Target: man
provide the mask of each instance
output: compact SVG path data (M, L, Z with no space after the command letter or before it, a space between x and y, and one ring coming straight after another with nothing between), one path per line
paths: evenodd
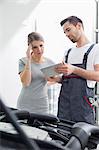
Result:
M79 122L81 121L93 124L95 123L95 119L93 109L89 99L94 97L94 91L95 83L99 81L99 45L90 43L84 32L84 28L83 23L81 19L75 16L71 16L61 21L61 25L66 36L74 43L76 43L76 46L68 50L65 56L65 61L56 68L56 71L63 74L61 81L62 84L59 97L58 106L58 117L64 119L70 120L72 121Z

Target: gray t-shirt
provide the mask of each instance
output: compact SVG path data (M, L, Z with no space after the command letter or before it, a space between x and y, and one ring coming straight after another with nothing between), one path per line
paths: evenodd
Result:
M41 64L32 62L31 64L32 80L30 85L26 87L23 86L21 90L20 94L18 98L17 104L17 108L22 110L26 110L30 112L37 113L49 113L49 105L48 101L47 86L47 80L46 82L44 74L41 71L40 69L44 67L46 67L54 64L55 63L51 60L47 58L44 59L46 60L42 63ZM25 66L26 62L26 58L25 57L19 60L19 73L22 72Z

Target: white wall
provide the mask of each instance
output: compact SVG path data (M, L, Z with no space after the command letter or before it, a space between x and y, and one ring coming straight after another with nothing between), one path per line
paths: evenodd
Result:
M30 24L27 26L25 22L25 19L27 19L31 13L31 11L33 12L36 8L40 1L41 0L26 0L22 1L18 0L3 0L5 1L0 1L0 17L1 21L0 22L0 92L3 97L4 97L5 101L5 103L11 107L16 107L16 103L17 99L21 86L20 81L19 83L18 68L18 59L24 55L25 54L26 42L27 37L26 36L28 33L34 30L34 22L35 18L32 19Z
M85 27L85 31L87 35L91 41L95 41L95 31L94 33L95 27L95 5L95 0L42 0L38 7L37 6L36 12L37 26L37 30L43 34L46 40L47 44L47 48L45 51L46 54L52 58L56 59L54 60L60 60L62 57L66 46L67 47L68 47L72 45L70 41L68 40L63 32L63 30L60 25L60 21L71 15L75 15L81 18L83 21ZM50 51L50 55L49 53Z
M54 60L57 61L61 60L64 52L65 46L69 46L71 45L70 41L68 41L64 35L62 29L59 24L60 21L66 17L70 15L76 15L81 18L84 22L85 27L85 31L90 40L95 41L95 31L94 33L95 27L95 0L41 0L43 1L37 0L31 0L27 4L27 0L20 3L15 3L15 1L11 0L3 0L5 1L0 1L0 16L2 24L0 24L0 32L3 35L0 34L0 92L3 96L6 103L8 105L11 107L16 107L16 104L19 93L21 89L21 85L18 74L18 62L19 58L26 54L25 53L27 46L27 37L28 33L35 30L35 18L37 22L37 31L41 32L44 36L46 44L45 56L46 55L50 57Z

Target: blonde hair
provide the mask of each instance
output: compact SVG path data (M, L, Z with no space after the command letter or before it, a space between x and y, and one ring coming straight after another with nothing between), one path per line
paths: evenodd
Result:
M32 42L36 40L37 41L43 41L44 43L44 39L41 34L36 32L33 32L29 34L28 37L28 45Z

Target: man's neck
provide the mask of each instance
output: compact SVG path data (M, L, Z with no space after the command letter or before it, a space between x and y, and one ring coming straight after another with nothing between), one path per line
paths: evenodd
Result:
M77 41L77 43L76 47L78 47L78 48L83 46L91 42L85 37L82 38L78 40L80 41Z

